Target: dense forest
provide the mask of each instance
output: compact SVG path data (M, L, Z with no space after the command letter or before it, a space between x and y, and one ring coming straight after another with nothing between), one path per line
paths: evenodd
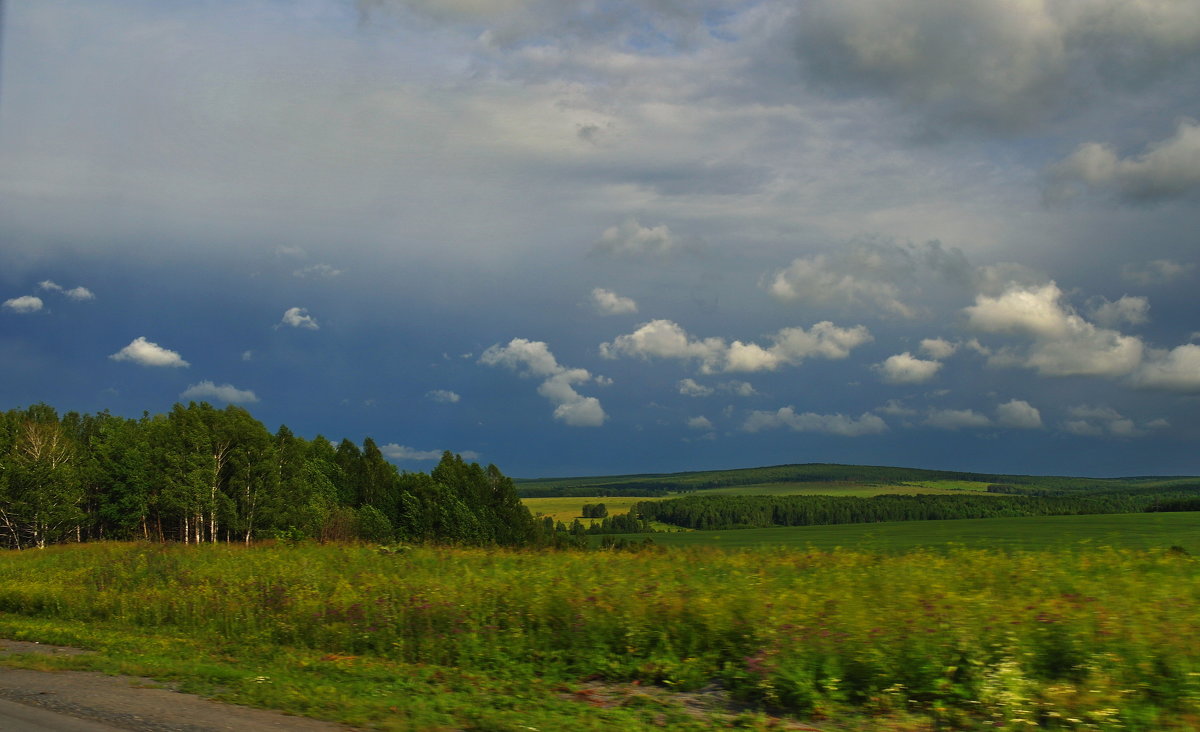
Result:
M433 542L514 545L563 541L549 524L534 520L518 498L513 482L492 465L484 468L447 452L430 474L397 471L370 437L359 445L347 439L335 444L320 435L308 441L283 426L273 433L241 407L215 408L206 403L176 404L169 413L130 419L107 414L59 414L44 403L0 414L0 546L12 548L43 547L51 543L122 539L186 542L249 542L256 538Z
M656 521L686 528L706 530L900 521L1125 513L1161 510L1194 510L1200 502L1200 482L1189 486L1085 493L1068 493L1052 496L1002 495L883 495L868 497L791 495L779 496L687 496L670 500L638 502L632 511L643 520Z

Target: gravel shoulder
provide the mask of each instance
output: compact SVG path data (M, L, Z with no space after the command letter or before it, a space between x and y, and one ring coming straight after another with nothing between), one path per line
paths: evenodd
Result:
M220 732L235 730L242 732L346 732L352 728L275 712L227 704L171 690L158 682L146 678L111 676L99 673L72 671L50 672L0 667L0 730L104 732L122 730L134 732ZM0 640L0 656L31 653L53 655L87 653L78 649L22 641Z

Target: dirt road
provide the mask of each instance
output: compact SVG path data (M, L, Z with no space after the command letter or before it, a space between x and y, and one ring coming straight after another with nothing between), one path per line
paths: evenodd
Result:
M89 672L45 672L0 667L0 730L7 732L217 732L346 732L352 728L274 712L231 705L165 689L152 680L132 677L118 677ZM0 640L0 655L19 653L70 654L79 650L18 641Z

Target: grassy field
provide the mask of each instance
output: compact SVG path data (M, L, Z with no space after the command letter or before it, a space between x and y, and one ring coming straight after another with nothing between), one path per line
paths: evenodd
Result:
M1037 550L1092 546L1146 549L1179 546L1200 556L1200 513L1151 513L899 522L713 531L695 531L651 535L656 544L668 547L708 546L735 549L754 547L812 547L820 550L843 549L885 552L909 551L913 549L957 546L975 549Z
M3 663L141 674L182 681L185 688L225 698L384 730L522 730L781 729L785 712L828 730L1195 730L1200 719L1200 564L1182 552L1081 546L1057 551L1007 552L963 549L893 553L775 548L732 552L703 547L633 552L552 552L441 548L391 550L354 546L170 546L116 543L68 546L0 555L0 635L95 648L94 656L10 658Z

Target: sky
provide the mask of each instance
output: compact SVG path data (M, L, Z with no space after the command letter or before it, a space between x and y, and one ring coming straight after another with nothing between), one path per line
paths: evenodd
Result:
M1200 241L1200 4L1165 0L317 0L58 0L7 4L0 55L0 408L45 402L59 409L139 417L191 400L244 406L266 424L310 437L374 439L401 470L427 470L445 448L522 477L661 472L819 462L1086 476L1200 474Z

